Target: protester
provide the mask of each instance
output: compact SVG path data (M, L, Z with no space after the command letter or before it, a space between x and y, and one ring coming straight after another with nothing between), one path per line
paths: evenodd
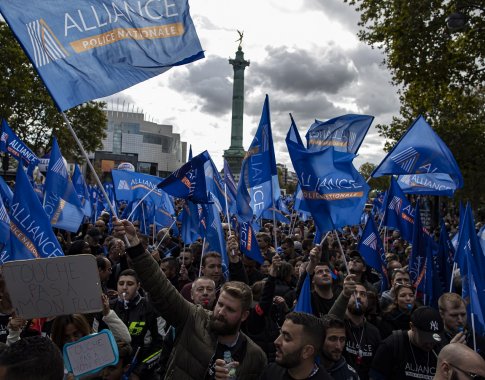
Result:
M438 356L437 369L433 380L460 380L480 378L481 379L485 378L485 361L483 358L470 348L460 343L451 343L444 347Z
M157 370L158 359L162 345L162 340L165 333L165 321L160 317L155 309L152 305L146 298L141 296L139 292L141 285L136 272L131 269L127 269L120 274L118 281L118 298L112 308L127 327L131 337L131 345L135 353L140 348L138 356L139 367L134 371L141 377L149 377L156 379L155 373Z
M398 380L422 378L432 378L436 371L437 359L438 354L441 348L441 337L440 335L443 331L443 323L438 311L430 307L423 306L417 309L412 313L410 327L408 331L396 330L388 338L384 339L378 348L372 363L372 367L370 372L370 376L373 380L394 379Z
M357 372L361 380L365 380L369 379L369 372L373 358L381 341L379 330L370 323L366 321L365 315L368 308L368 294L366 289L362 284L356 283L353 279L356 275L350 275L345 278L343 290L332 307L329 313L343 319L345 323L346 335L346 342L344 354L346 360Z
M343 355L345 349L346 337L345 325L343 321L334 315L328 314L323 318L324 335L324 342L321 351L322 355L323 365L333 380L357 380L360 378L354 368L347 363Z
M476 346L476 352L480 354L485 360L485 337L478 334L473 335L473 332L466 322L468 321L465 301L457 293L444 293L438 300L439 311L444 323L444 332L441 336L445 345L460 333L463 337L458 341L461 343L465 343L468 347L473 348Z
M194 305L183 298L169 282L154 260L142 248L132 224L127 221L120 221L114 218L113 225L117 236L122 237L126 236L131 245L127 252L145 288L150 294L153 303L164 319L178 330L178 343L175 347L168 364L166 379L200 379L205 377L208 369L210 376L215 376L215 365L224 365L224 359L237 365L237 373L240 378L258 378L266 362L266 358L262 350L249 339L240 329L241 323L248 317L252 299L250 288L245 284L237 282L229 282L223 285L213 313L206 311L201 307Z
M323 343L324 330L322 322L317 318L310 314L293 312L288 314L281 328L281 333L275 341L276 351L276 360L265 368L260 378L261 380L298 379L310 379L314 380L325 379L332 379L323 367L314 362L319 353Z
M3 349L0 353L0 380L62 380L64 377L64 365L62 356L60 350L48 337L34 336L22 339Z
M411 314L415 307L415 294L414 289L409 283L395 286L395 292L396 296L394 301L389 308L382 313L382 319L379 328L382 339L384 339L391 335L394 330L408 330Z

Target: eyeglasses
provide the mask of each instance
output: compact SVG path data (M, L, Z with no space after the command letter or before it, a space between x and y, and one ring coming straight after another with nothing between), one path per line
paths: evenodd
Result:
M471 379L484 380L485 378L476 373L470 372L465 371L458 367L450 363L448 363L448 365L466 375Z

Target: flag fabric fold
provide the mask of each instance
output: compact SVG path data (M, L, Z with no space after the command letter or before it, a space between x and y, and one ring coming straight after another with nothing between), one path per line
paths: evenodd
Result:
M362 236L359 242L358 250L364 259L367 265L375 269L379 273L381 274L381 292L387 290L389 285L388 282L387 265L383 243L372 215L367 220L367 222L362 233Z
M76 163L74 170L71 180L78 196L85 216L90 217L92 213L92 209L91 200L89 194L88 188L85 181L80 169Z
M286 138L287 147L307 205L317 226L321 233L337 229L346 225L359 225L361 212L364 208L369 188L364 179L355 168L352 163L355 154L338 152L331 147L321 151L311 152L304 147L293 119L291 117L291 126Z
M10 226L10 252L6 254L2 257L3 261L18 260L62 256L63 252L57 239L52 229L49 217L46 214L26 175L23 170L22 166L18 166L16 178L16 183L12 205L9 212Z
M302 312L310 314L313 314L313 311L311 301L311 283L310 276L305 271L305 277L299 296L296 304L294 308L294 312Z
M463 179L459 167L450 150L433 130L425 120L423 116L419 116L403 136L373 172L370 176L375 177L386 175L439 174L446 174L450 176L455 183L457 188L463 188Z
M382 223L385 226L398 229L400 232L402 237L409 242L413 242L413 227L415 220L415 210L410 203L400 188L395 179L391 176L391 183L388 191L385 206L384 215Z
M209 161L210 157L208 152L204 151L185 164L180 168L169 175L168 177L158 184L158 187L174 197L188 199L195 203L207 203L211 202L208 195L205 172L205 163Z
M373 121L374 117L367 115L347 114L328 120L324 122L317 120L311 125L306 135L307 143L307 147L309 151L317 151L332 147L337 151L356 154Z
M46 0L28 3L14 0L5 0L0 3L0 11L7 22L48 89L60 111L66 110L84 102L113 94L164 72L173 66L186 64L204 57L189 11L188 0L183 0L175 2L144 0L87 1L63 2L56 0Z
M50 219L52 226L72 232L77 232L84 218L84 214L82 206L77 193L69 177L64 159L61 154L56 138L54 136L50 157L49 166L47 172L44 193L44 210Z
M440 173L435 174L422 174L400 175L397 180L400 187L405 194L435 195L442 196L453 196L453 195L457 188L456 184L448 174Z

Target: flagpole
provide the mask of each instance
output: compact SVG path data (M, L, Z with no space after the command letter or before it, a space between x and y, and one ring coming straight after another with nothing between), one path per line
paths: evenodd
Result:
M147 194L143 196L132 210L127 218L129 220L133 213L136 209L151 193L157 189L157 187L153 187Z
M229 211L228 207L227 194L227 185L225 181L224 184L224 193L226 210L228 227L229 229L229 236L233 235L232 234L231 229L231 225ZM231 252L231 253L234 258L235 254L234 249L233 248Z
M454 274L457 268L457 263L455 262L454 261L453 265L450 281L450 285L449 292L451 293L453 289L453 286Z
M155 242L156 234L156 211L155 214L153 218L152 233L152 244L156 243Z
M324 237L322 239L319 245L321 246L325 241L330 233L332 231L328 231Z
M474 314L472 311L471 315L472 329L473 339L473 343L474 351L477 352L476 343L476 336L475 323ZM470 298L471 300L471 297Z
M343 248L340 241L338 234L336 230L333 230L334 233L337 238L338 243L341 251L344 262L346 268L347 274L350 274L348 265Z
M175 223L176 221L176 219L174 219L174 220L170 226L167 230L166 232L159 243L157 245L155 249L159 249L158 248L170 231L170 230Z
M144 234L146 235L147 230L146 229L146 224L145 209L144 204L142 204L142 215L144 227Z
M73 129L71 124L65 113L61 110L61 114L67 126L69 131L74 139L86 161L86 162L93 174L96 182L107 202L109 206L111 212L113 216L117 217L117 213L115 208L113 204L111 203L109 198L90 160L89 159L87 154L83 147L81 142ZM131 246L127 237L125 233L124 237L125 245L127 248Z
M206 238L204 236L203 242L201 256L200 260L199 273L199 277L201 277L201 273L202 263L204 253L205 245Z

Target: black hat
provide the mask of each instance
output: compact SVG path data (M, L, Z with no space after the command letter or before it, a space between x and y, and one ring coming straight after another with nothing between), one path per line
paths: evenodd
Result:
M427 306L423 306L418 308L412 313L411 317L411 321L414 327L416 327L425 338L430 338L427 340L433 340L437 342L441 341L440 332L441 334L444 328L442 319L439 312L435 309Z

